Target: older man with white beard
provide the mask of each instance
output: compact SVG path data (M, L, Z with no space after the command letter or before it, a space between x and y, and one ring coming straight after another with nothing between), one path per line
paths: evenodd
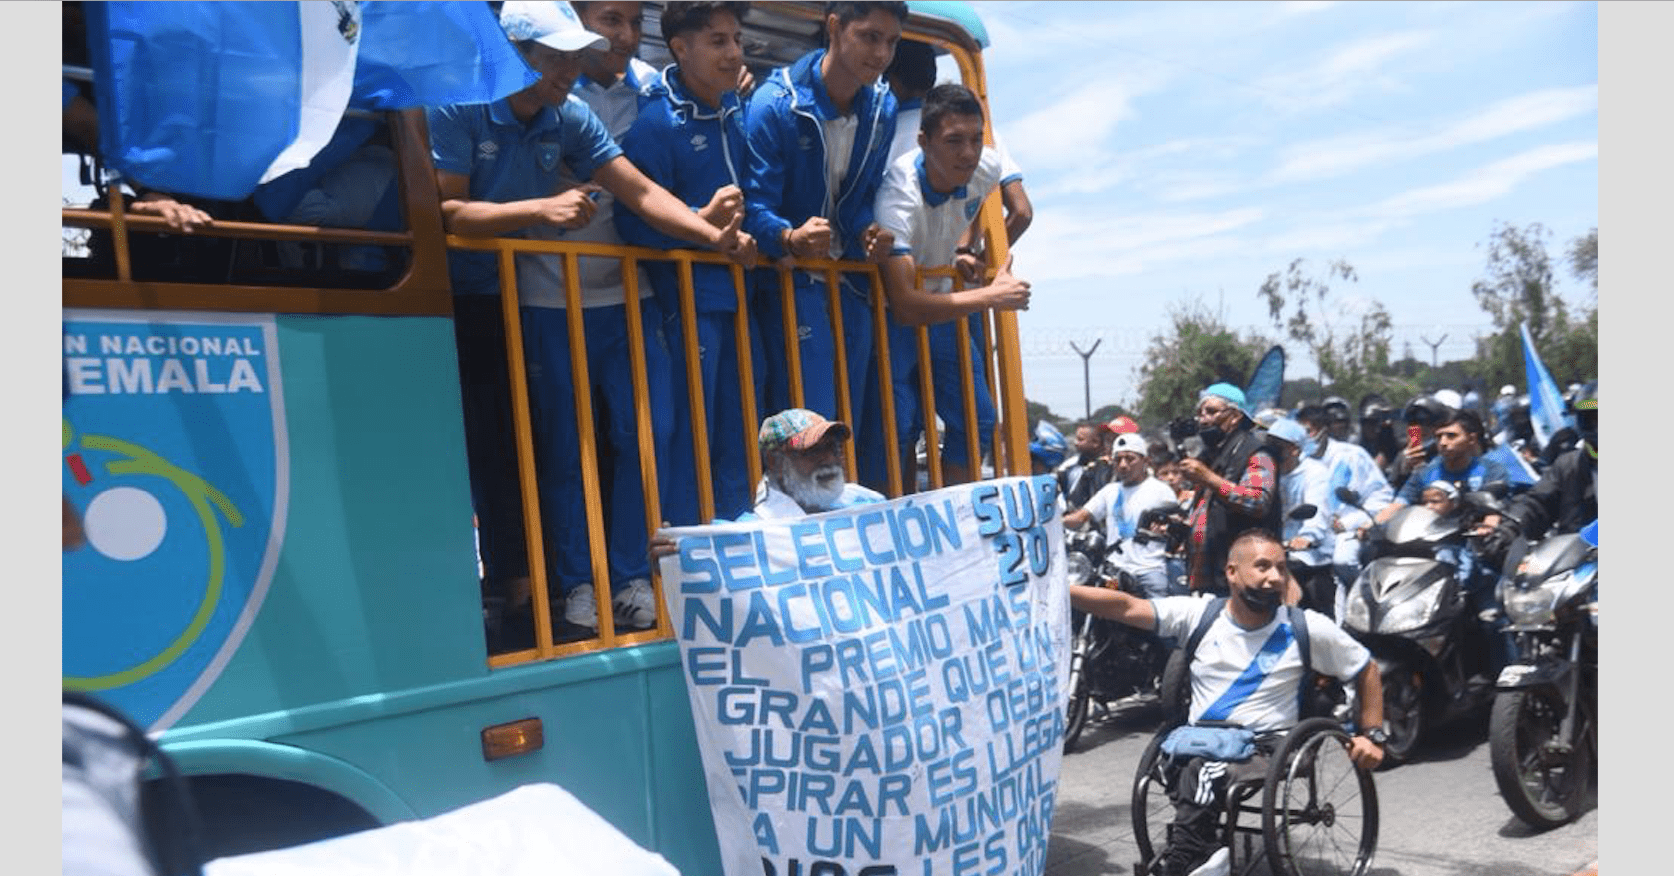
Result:
M784 410L764 420L758 435L758 446L763 456L763 477L756 491L754 508L740 516L735 522L797 518L810 514L884 501L886 496L858 484L848 482L841 461L842 442L851 439L851 427L840 421L831 421L810 410L797 408ZM675 541L660 532L650 540L650 555L654 566L661 557L676 552Z
M811 410L796 408L779 412L764 421L758 435L758 445L763 457L763 478L756 492L754 510L740 516L739 520L791 518L886 500L883 495L861 485L847 482L841 462L841 444L852 436L849 426L841 421L831 421Z

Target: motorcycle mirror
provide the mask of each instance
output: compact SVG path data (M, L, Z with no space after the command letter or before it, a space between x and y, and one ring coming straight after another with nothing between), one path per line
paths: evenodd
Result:
M1472 491L1466 494L1466 503L1485 512L1494 513L1503 513L1504 509L1502 503L1498 500L1504 496L1504 484L1496 483L1486 485L1482 490ZM1499 491L1495 492L1494 487L1500 487Z
M1341 501L1345 503L1356 507L1360 507L1360 497L1357 491L1347 486L1339 486L1335 492L1335 496Z
M1317 512L1317 507L1312 504L1303 504L1295 508L1287 515L1290 519L1297 520L1305 520L1314 516Z

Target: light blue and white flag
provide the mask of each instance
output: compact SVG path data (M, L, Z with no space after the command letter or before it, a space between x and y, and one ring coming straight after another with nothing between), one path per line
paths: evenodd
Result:
M1520 327L1525 361L1526 381L1529 388L1529 413L1532 430L1538 443L1544 446L1557 431L1567 426L1574 427L1573 421L1565 412L1565 405L1559 388L1539 357L1525 323Z
M330 141L347 107L388 109L497 100L537 80L501 31L486 4L383 2L139 2L90 3L86 15L105 163L129 178L159 190L225 200L241 200L262 183L305 165Z

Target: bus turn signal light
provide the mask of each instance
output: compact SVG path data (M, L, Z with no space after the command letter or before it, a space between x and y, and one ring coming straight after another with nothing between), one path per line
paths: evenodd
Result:
M483 755L487 762L539 750L544 744L542 722L537 718L529 718L483 728L481 735Z

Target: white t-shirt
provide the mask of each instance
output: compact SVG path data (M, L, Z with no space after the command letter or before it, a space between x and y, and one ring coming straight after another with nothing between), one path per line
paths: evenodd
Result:
M1197 647L1190 669L1192 695L1188 718L1195 723L1213 706L1217 707L1211 718L1232 721L1259 732L1287 729L1298 722L1299 689L1303 669L1299 649L1289 624L1289 611L1279 610L1271 621L1259 628L1246 631L1233 620L1230 609L1225 606ZM1370 652L1324 615L1305 610L1314 672L1347 681L1356 676L1370 661ZM1160 636L1173 637L1183 645L1212 600L1181 596L1152 600ZM1247 669L1253 679L1240 682Z
M1176 503L1175 494L1168 486L1153 476L1148 476L1139 483L1131 487L1113 480L1093 495L1083 507L1093 518L1105 524L1107 546L1121 542L1122 552L1111 554L1110 559L1119 568L1135 574L1163 568L1165 564L1166 543L1161 539L1143 544L1129 540L1137 529L1139 517L1145 510Z
M976 170L966 185L944 196L926 192L927 184L920 175L921 150L915 149L901 156L889 165L875 200L875 217L878 224L893 233L895 240L893 253L911 255L919 268L942 267L952 264L958 240L976 215L987 195L996 188L1001 177L999 155L990 147L985 147ZM951 291L951 279L941 277L925 279L925 289L934 292Z
M852 114L827 120L823 124L823 134L826 153L827 217L836 216L835 202L848 168L859 122L858 115ZM834 233L831 243L831 259L840 259L843 246Z
M578 81L571 96L588 104L618 144L637 119L641 86L656 79L659 73L647 63L633 57L628 72L607 87L588 80ZM549 259L518 258L519 286L522 303L529 306L564 307L565 286L560 256ZM578 276L582 308L624 304L624 286L619 258L578 257ZM578 241L622 245L613 217L615 196L602 189L595 197L597 208L587 226L573 231L540 224L526 229L525 236L531 239ZM648 277L642 267L639 273L638 294L642 300L653 294ZM566 171L561 175L560 190L584 182L575 179Z

